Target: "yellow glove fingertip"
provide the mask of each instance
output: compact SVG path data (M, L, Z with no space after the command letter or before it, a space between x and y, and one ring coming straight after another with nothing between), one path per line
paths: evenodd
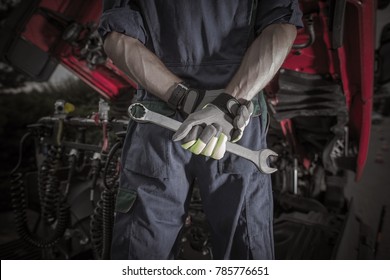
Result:
M224 134L222 132L218 138L218 140L211 157L217 160L220 160L224 155L226 151L226 143L228 139L228 137Z
M218 139L217 137L212 137L204 149L202 153L202 155L209 157L211 156L215 147L217 143Z
M198 155L202 152L206 145L205 143L198 139L195 143L195 144L190 147L189 150L190 151L195 154Z
M195 144L196 141L194 140L186 143L181 144L182 148L186 149L187 150L188 149Z

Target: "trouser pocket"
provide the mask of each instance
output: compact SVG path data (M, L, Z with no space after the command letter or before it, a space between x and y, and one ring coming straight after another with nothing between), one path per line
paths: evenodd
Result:
M132 227L133 213L137 199L137 193L135 190L131 190L119 188L117 194L115 206L115 221L112 238L111 251L111 259L128 259L130 250L130 240L131 234L130 232Z
M163 179L168 177L169 157L172 143L171 136L172 133L167 129L151 124L136 124L133 132L132 130L131 137L126 138L126 142L122 157L124 169L129 170L135 173L151 178L158 178Z

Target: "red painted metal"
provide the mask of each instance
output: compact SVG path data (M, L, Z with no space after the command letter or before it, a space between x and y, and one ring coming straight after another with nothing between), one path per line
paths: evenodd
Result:
M324 10L318 14L314 14L313 19L316 37L314 44L312 46L299 50L292 50L283 65L283 68L299 72L305 72L303 73L325 75L334 73L333 60L331 55L328 51L330 47L329 31L328 33L326 23L327 19L324 14ZM308 41L308 35L306 32L306 28L299 30L295 43L298 44Z
M371 127L371 120L374 79L374 71L375 31L375 21L376 1L371 0L355 1L348 1L346 19L346 30L357 30L354 32L345 32L345 43L346 65L347 71L350 78L351 103L350 112L350 127L354 137L358 139L359 143L359 152L357 161L356 180L361 177L365 164L368 152Z
M46 52L49 52L58 59L60 63L97 91L104 97L108 99L114 99L119 95L121 91L128 91L137 86L128 77L108 60L104 65L100 65L92 69L88 67L87 62L79 57L74 51L73 47L62 39L62 30L57 26L52 23L39 12L36 12L27 23L22 37ZM73 21L82 24L97 25L102 11L102 1L98 0L86 0L82 1L66 0L42 0L38 6L44 8L59 14L65 20Z
M356 180L361 177L367 156L371 125L371 118L373 87L374 59L374 36L376 1L372 0L359 1L355 0L347 0L345 19L344 45L337 49L331 49L331 32L328 27L329 20L328 15L328 1L319 1L301 1L303 12L307 15L311 14L314 22L316 39L312 46L298 51L293 49L284 63L283 68L310 74L317 74L326 76L341 84L346 99L346 103L349 109L351 138L358 143L359 152L356 164ZM307 28L300 30L295 43L299 44L308 40Z

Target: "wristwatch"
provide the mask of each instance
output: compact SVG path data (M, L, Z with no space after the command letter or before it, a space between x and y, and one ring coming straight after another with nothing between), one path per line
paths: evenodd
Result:
M186 95L189 89L187 85L183 82L179 82L181 83L177 83L169 99L168 100L168 104L171 108L175 109L179 109L181 103L183 99Z

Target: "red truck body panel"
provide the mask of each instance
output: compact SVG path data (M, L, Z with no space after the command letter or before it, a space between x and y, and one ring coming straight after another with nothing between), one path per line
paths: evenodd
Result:
M89 68L85 60L80 60L73 52L73 47L62 39L62 32L41 14L36 12L28 22L24 31L21 36L43 50L49 52L58 59L60 63L93 88L106 98L111 99L115 99L121 90L125 90L130 88L136 86L128 77L108 61L105 65L98 65L93 69ZM91 24L96 26L102 11L102 1L98 0L73 1L71 0L42 0L39 6L58 13L62 16L80 24Z
M328 27L329 18L327 16L327 8L326 1L318 1L318 7L313 6L313 1L309 1L311 6L302 7L303 11L310 9L314 10L318 8L318 13L314 16L316 39L313 45L299 51L299 56L293 50L284 63L283 67L294 71L312 74L329 75L334 79L341 81L349 112L350 119L349 126L352 136L358 139L359 146L359 151L356 166L356 180L361 177L365 164L368 153L371 125L371 118L374 81L375 21L376 1L369 0L363 1L357 1L351 0L347 2L345 11L343 47L332 49L331 42L332 33ZM298 44L308 40L308 35L305 29L300 30L296 40ZM302 1L302 5L307 1Z

